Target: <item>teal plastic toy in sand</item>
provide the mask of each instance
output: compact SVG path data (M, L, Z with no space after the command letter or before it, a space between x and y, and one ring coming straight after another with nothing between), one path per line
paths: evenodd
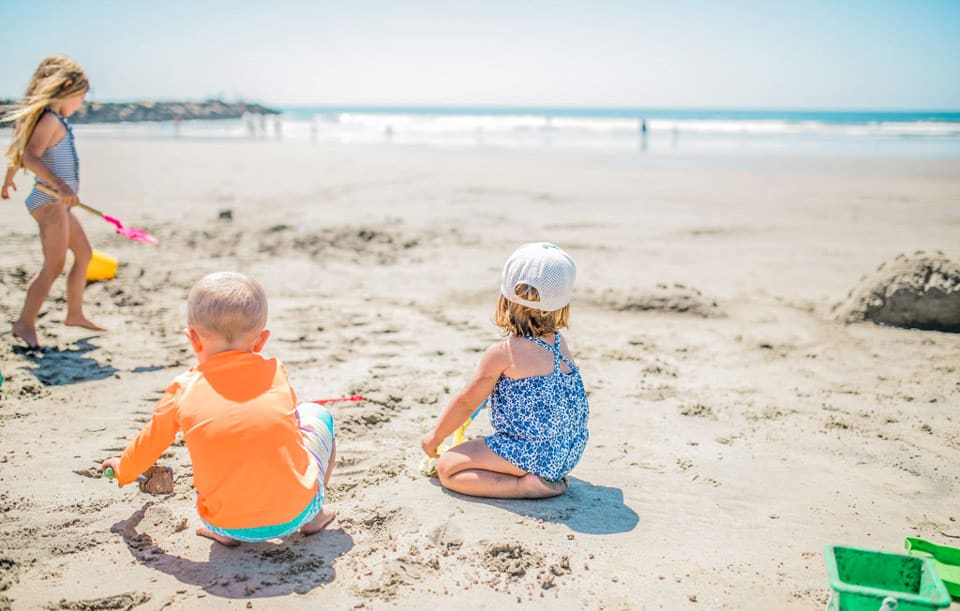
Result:
M948 607L952 602L943 582L937 574L933 564L930 559L857 548L830 545L825 548L825 563L833 595L829 609L840 611L923 611Z
M936 572L944 583L950 595L955 599L960 599L960 548L935 544L924 539L909 537L905 539L905 548L910 555L922 558L930 558L934 565Z

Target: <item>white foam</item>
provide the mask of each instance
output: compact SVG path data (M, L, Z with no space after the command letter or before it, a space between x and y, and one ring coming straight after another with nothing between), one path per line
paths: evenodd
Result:
M393 143L448 147L489 146L516 148L547 148L627 151L640 149L658 153L743 151L764 152L808 151L813 154L858 153L893 155L926 155L960 157L960 122L924 120L920 121L832 122L815 120L700 118L669 119L653 118L645 120L646 132L641 131L641 118L570 116L549 116L532 113L500 114L442 114L359 112L344 112L226 120L202 121L84 124L75 127L82 137L106 137L160 139L274 140L343 143Z

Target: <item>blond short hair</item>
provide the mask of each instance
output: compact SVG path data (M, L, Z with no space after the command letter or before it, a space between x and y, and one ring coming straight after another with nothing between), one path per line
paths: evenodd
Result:
M504 296L500 294L495 313L495 324L500 328L504 335L517 335L521 336L530 335L536 337L552 333L568 326L570 306L567 305L557 310L547 312L508 301ZM539 292L534 287L521 283L516 286L514 291L517 296L527 301L540 301Z
M205 276L193 286L188 296L188 325L218 336L228 342L252 333L258 333L266 327L268 309L266 295L261 285L250 277L234 272L217 272Z

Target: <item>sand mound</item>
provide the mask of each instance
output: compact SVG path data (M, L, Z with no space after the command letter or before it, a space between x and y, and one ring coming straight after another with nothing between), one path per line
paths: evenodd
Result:
M892 261L881 264L874 273L864 276L859 285L851 291L845 301L835 306L834 311L838 319L847 322L870 320L877 323L903 327L960 332L960 263L947 257L942 252L930 253L919 251L911 255L899 255Z
M677 283L671 285L660 283L654 287L644 289L636 288L625 292L611 289L596 293L587 292L583 297L586 302L615 311L647 311L689 314L705 318L720 317L724 316L716 301L703 295L698 289Z

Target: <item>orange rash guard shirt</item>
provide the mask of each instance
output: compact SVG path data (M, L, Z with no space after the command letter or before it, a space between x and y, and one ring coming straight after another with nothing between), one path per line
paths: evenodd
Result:
M285 369L279 361L239 350L215 354L202 364L178 376L166 390L155 409L151 420L128 445L121 456L116 475L120 484L132 483L161 456L181 430L191 458L199 515L205 522L221 528L251 528L282 524L296 517L317 494L318 468L302 442L296 410L296 397L289 384Z

